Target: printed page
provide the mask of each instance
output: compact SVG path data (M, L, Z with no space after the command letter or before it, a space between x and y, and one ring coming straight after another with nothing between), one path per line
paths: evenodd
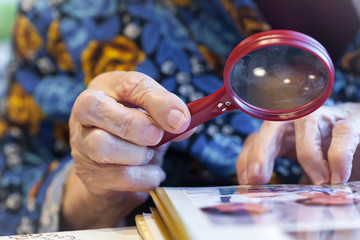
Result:
M250 235L265 233L268 240L270 230L283 237L285 233L291 239L316 239L313 234L329 234L342 236L348 238L359 237L360 221L360 182L352 182L344 185L326 185L322 186L314 185L277 185L255 186L240 186L197 188L164 188L177 213L184 223L190 234L197 237L205 234L220 235L225 232L232 234L246 233ZM200 229L206 229L202 234ZM282 239L277 237L273 239Z

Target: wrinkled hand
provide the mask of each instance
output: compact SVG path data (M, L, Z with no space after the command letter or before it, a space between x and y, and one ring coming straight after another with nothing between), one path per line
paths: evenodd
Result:
M275 159L279 157L288 157L293 159L297 159L305 172L315 184L320 184L330 182L334 184L348 181L351 174L351 180L360 180L359 168L360 158L357 151L360 140L360 104L354 103L347 103L334 106L323 106L313 113L305 117L294 121L282 122L271 122L265 121L258 132L251 134L245 141L242 153L238 156L237 169L238 179L240 184L264 184L269 182L273 169Z
M147 192L160 184L166 178L161 165L166 146L162 146L154 150L146 147L156 145L161 139L165 130L174 133L180 133L187 129L190 122L190 114L185 104L177 97L166 90L155 81L146 75L136 72L110 72L99 75L89 84L88 89L81 93L74 104L69 122L70 132L70 141L74 163L74 168L71 172L67 182L62 213L64 225L66 229L101 227L109 227L113 226L137 206L146 200L148 196ZM190 134L185 134L184 138Z

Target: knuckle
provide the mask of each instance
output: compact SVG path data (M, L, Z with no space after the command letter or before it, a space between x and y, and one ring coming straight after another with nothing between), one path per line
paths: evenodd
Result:
M115 74L122 74L122 72L120 71L115 71L113 72L103 72L94 77L89 83L88 86L88 88L93 89L103 89L105 85L110 85Z
M86 102L87 102L86 98L87 99L89 95L89 91L87 90L86 90L81 93L80 94L77 98L74 104L72 109L72 113L73 113L75 118L78 119L82 116L82 113Z
M91 107L90 112L90 114L97 116L101 116L106 115L107 109L109 108L107 108L109 101L115 101L115 100L108 97L107 96L105 92L101 91L99 92L95 92L90 96L89 100L86 104Z
M145 177L144 176L143 172L140 168L134 167L130 167L132 168L127 168L126 173L126 174L130 179L141 180Z
M307 119L303 119L302 123L306 126L316 126L319 120L319 116L316 114L312 114L307 117L305 118Z
M353 123L351 121L341 120L336 123L333 128L333 134L336 135L347 135L353 133L355 129L355 127Z
M81 104L79 105L84 105L90 103L88 102L93 102L97 100L97 91L90 89L86 89L88 90L84 90L79 96L77 101Z
M104 112L104 108L107 104L104 104L106 94L102 91L96 91L91 89L87 89L80 94L75 102L73 110L75 118L79 120L85 120L85 122L87 118L87 114L89 114L94 115L94 114L98 115Z
M122 80L120 85L119 83L118 87L117 92L119 92L123 98L128 99L136 97L135 101L141 104L141 100L145 97L143 96L147 94L151 91L152 82L151 78L145 74L136 72L128 72Z
M130 131L137 129L138 127L135 122L137 121L137 118L132 114L127 114L120 117L119 121L114 122L115 128L118 129L118 133L119 137L124 138L122 139L127 139L131 136Z
M94 129L91 133L89 137L85 140L85 146L87 150L87 155L92 159L97 162L104 163L109 163L110 161L108 154L107 147L108 138L107 134L103 131L99 129Z
M319 131L318 127L319 128L318 124L319 122L319 116L317 114L313 114L306 116L306 117L295 120L294 125L295 128L294 129L298 136L299 133L307 135L309 134L313 134Z
M336 146L331 146L329 149L328 155L331 160L335 162L346 163L351 163L353 159L355 153L356 147L353 148L351 145L341 146L343 145L333 144Z

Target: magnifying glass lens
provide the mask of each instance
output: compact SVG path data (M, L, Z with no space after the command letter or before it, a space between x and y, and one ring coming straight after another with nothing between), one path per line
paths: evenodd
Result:
M229 77L229 82L232 89L240 100L255 107L270 110L286 110L298 108L308 104L319 97L329 83L329 78L328 70L325 65L318 57L307 51L300 48L283 45L274 45L261 48L253 51L243 56L235 63L230 72Z

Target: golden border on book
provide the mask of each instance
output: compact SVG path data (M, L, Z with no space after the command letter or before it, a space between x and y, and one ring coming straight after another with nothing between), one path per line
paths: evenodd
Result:
M158 188L154 191L150 191L150 194L157 209L161 217L163 222L167 228L171 236L171 239L190 240L190 239L189 235L184 226L181 220L177 214L175 209L167 195L165 191L161 188Z

